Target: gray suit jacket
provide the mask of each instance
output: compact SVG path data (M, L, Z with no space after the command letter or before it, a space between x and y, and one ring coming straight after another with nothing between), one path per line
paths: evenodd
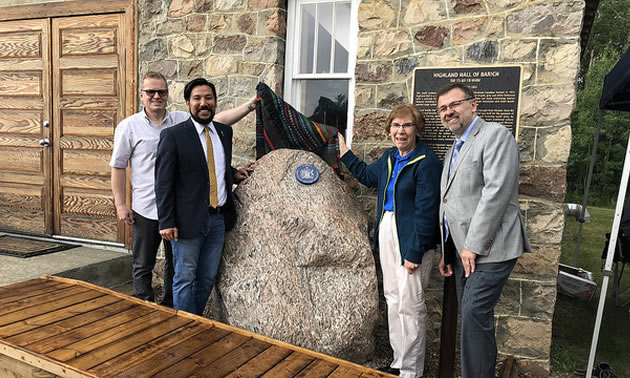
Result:
M520 164L519 147L507 128L497 123L489 123L479 118L467 138L460 151L457 162L449 179L449 168L453 147L445 154L444 167L441 179L440 219L442 236L442 251L444 251L444 231L443 221L446 217L450 234L459 254L465 248L477 254L476 263L480 264L506 261L519 257L525 252L531 252L524 224L520 212L518 197L518 188ZM445 256L446 263L453 263L452 257Z

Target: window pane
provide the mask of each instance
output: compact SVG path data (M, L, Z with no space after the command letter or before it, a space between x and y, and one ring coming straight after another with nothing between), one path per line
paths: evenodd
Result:
M344 136L347 124L348 100L348 94L349 80L340 80L299 80L298 83L299 108L304 115L316 122L336 127Z
M350 2L336 3L335 37L334 62L334 73L344 73L348 72L348 67L350 35L351 6Z
M316 4L302 5L301 12L301 30L299 54L299 73L313 73L315 28Z
M331 71L330 65L332 44L333 24L333 3L324 3L319 5L319 17L317 51L317 68L316 73L330 73Z

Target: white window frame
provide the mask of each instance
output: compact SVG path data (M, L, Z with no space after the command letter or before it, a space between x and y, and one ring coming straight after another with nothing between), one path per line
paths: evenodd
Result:
M352 139L353 119L355 103L355 74L358 40L358 9L360 0L346 0L351 2L350 15L350 33L348 55L348 73L321 73L299 74L299 64L298 49L296 45L299 41L300 31L300 15L298 12L301 5L307 4L330 3L340 2L341 0L288 0L285 58L284 89L284 98L298 110L303 111L296 106L300 103L297 98L298 94L297 84L296 80L321 79L339 79L348 80L348 107L346 133L346 144L351 147Z

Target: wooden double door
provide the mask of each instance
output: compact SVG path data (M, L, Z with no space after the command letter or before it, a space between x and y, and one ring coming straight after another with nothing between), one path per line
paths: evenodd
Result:
M126 54L130 42L129 33L125 31L124 13L66 17L56 17L0 22L0 230L122 243L126 240L124 224L118 222L111 192L109 160L111 156L115 126L127 115Z

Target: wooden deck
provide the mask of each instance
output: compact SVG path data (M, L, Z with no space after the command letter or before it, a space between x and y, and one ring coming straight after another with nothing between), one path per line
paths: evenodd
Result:
M177 311L150 303L84 282L49 276L0 288L0 375L11 366L17 366L8 373L19 376L30 368L64 377L305 377L383 377L388 375L348 362L187 313Z

